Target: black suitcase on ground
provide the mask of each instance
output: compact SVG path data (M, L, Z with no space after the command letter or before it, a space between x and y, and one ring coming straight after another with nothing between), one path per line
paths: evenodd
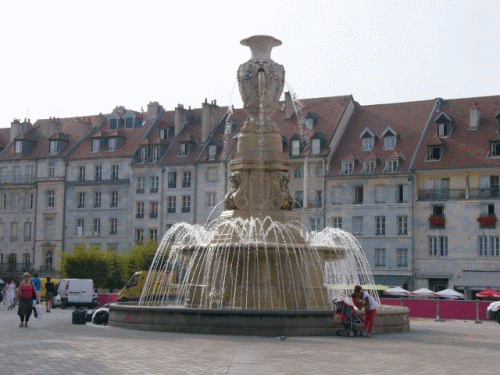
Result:
M84 308L78 308L74 310L72 314L72 323L75 324L86 324L87 320L86 318L87 312L88 311Z

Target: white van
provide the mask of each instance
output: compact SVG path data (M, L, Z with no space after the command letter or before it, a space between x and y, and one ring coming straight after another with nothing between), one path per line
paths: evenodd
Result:
M97 297L94 293L94 284L92 279L61 279L58 288L58 296L60 296L61 304L61 308L64 309L69 306L78 306L95 307L97 304Z

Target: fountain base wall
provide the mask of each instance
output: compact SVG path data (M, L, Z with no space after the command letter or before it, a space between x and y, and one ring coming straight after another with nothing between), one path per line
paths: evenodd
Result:
M131 329L189 333L266 336L320 336L335 335L341 325L333 323L334 310L261 310L205 309L179 308L140 306L134 303L117 303L110 306L109 325ZM402 332L409 331L410 327L408 315L409 309L405 307L395 306L382 306L376 312L374 334Z

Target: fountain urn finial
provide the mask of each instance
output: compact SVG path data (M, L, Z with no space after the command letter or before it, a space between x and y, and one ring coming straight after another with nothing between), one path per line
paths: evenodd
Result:
M237 75L240 93L244 104L244 108L248 111L249 117L242 130L243 133L279 133L278 127L271 121L270 116L276 111L279 99L283 90L285 71L283 66L274 62L271 58L271 51L273 47L281 45L281 41L273 37L264 35L256 35L243 40L240 43L250 48L252 54L251 59L239 67Z

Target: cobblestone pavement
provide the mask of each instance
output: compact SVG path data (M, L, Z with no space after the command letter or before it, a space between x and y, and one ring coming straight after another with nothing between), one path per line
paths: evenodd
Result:
M20 328L16 309L8 311L4 305L0 305L0 374L42 374L46 375L75 374L194 374L208 375L223 374L231 375L278 374L438 374L496 374L500 366L500 325L495 322L476 324L472 321L457 321L435 322L431 320L411 320L411 332L374 336L370 338L324 337L290 337L282 341L274 337L219 336L128 330L110 326L100 326L89 323L85 325L71 325L71 309L65 310L55 309L49 314L44 312L41 319L30 318L29 328Z

